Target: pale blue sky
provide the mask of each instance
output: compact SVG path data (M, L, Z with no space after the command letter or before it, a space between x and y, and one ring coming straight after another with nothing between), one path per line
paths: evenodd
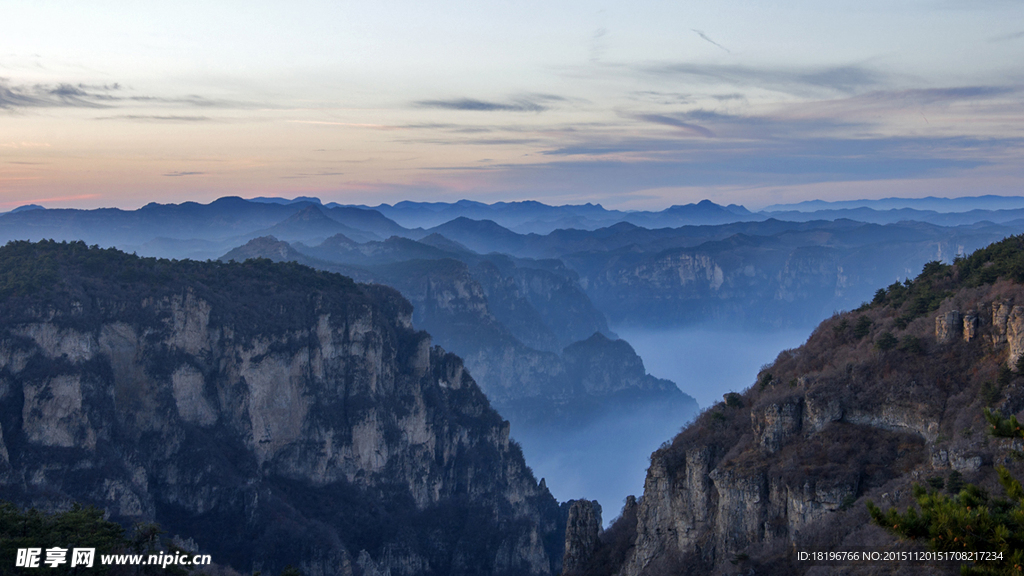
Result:
M213 2L42 2L0 2L5 17L0 24L0 211L32 201L49 206L138 206L148 202L208 201L223 195L310 195L341 202L477 199L482 201L532 199L553 203L596 201L615 208L658 208L707 198L755 206L815 198L998 194L1024 194L1024 2L751 2L506 2Z

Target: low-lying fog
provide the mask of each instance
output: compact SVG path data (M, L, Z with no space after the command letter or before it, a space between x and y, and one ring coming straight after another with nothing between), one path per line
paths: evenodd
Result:
M625 413L613 413L583 430L572 433L536 431L532 433L512 429L512 436L522 445L527 461L538 478L546 478L549 489L559 501L581 498L596 499L602 504L605 525L618 516L626 496L642 494L650 454L675 435L695 414L671 414L657 406L648 406ZM651 331L628 328L615 328L620 337L628 341L642 358L649 374L674 381L682 391L694 397L702 409L719 401L726 392L744 390L755 382L759 367L773 361L780 351L804 344L812 328L757 332L743 332L701 328Z
M641 358L648 372L654 376L671 380L684 392L694 397L702 409L722 400L725 393L732 391L743 391L754 383L761 366L774 360L782 350L798 347L806 342L814 327L757 332L751 331L730 331L717 328L695 327L671 330L652 330L618 327L613 330L623 339L630 343Z

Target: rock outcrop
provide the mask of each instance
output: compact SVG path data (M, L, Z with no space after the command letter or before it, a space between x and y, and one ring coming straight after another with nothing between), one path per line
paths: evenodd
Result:
M14 244L0 249L0 264L19 279L0 289L0 497L24 505L56 510L76 501L99 505L120 521L154 521L238 570L277 572L286 564L298 565L305 574L554 574L561 568L563 519L553 498L532 476L508 430L457 358L432 344L428 335L411 329L411 306L393 290L302 267L258 261L236 264L158 261L72 244ZM29 284L35 277L48 283L46 289Z
M962 333L961 317L959 312L954 309L936 317L935 322L935 337L937 342L941 344L949 343L958 336L958 333Z
M1018 361L1024 353L1024 306L1013 306L1007 319L1006 326L1006 336L1009 346L1009 352L1007 363L1011 368L1016 367Z
M576 576L583 573L599 544L598 536L601 529L601 507L596 501L584 500L576 500L565 503L569 505L565 539L565 552L563 560L562 576Z
M966 313L963 319L963 340L966 342L971 342L976 336L978 331L980 319L976 311L973 310Z

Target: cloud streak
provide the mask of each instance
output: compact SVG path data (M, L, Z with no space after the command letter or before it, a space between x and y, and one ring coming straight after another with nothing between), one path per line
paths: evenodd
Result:
M176 106L207 108L244 108L256 105L238 102L210 99L199 95L169 96L133 95L123 93L124 88L120 83L98 85L62 83L52 84L31 84L13 85L7 78L0 78L0 109L10 110L24 108L87 108L99 109L121 107L134 105ZM159 119L159 116L150 116L149 119ZM135 118L144 120L145 116L139 116Z
M854 93L864 89L883 85L887 79L884 75L868 68L854 65L810 68L752 67L754 66L687 63L671 63L642 67L642 72L663 77L680 77L703 83L713 83L741 87L760 87L788 93L804 93L811 89L824 89L847 93Z
M422 100L414 103L416 107L449 110L484 112L542 112L550 108L542 102L561 101L565 98L552 95L534 95L536 96L516 98L506 102L494 102L468 98L459 98L443 100Z
M702 31L694 29L690 29L694 32L699 36L706 41L723 50L726 52L731 54L731 51L720 44L711 39Z
M145 122L203 122L210 121L211 118L204 116L168 115L117 115L113 116L96 117L97 120L125 120Z
M695 124L685 122L673 117L659 114L642 114L634 116L636 119L648 122L670 126L681 129L686 133L694 136L698 136L706 138L711 138L715 137L715 133L705 127Z
M114 98L109 94L84 85L59 84L55 85L47 85L37 84L33 85L13 86L5 79L0 79L0 109L59 107L86 108L103 108L110 107L110 102ZM108 90L117 90L120 86L114 85L110 87L102 87Z

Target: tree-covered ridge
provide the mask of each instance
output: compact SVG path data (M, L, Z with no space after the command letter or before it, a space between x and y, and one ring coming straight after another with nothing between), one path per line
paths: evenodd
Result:
M999 277L1020 283L1024 283L1024 234L1011 237L974 252L966 258L959 258L955 261L961 281L965 286L977 286L994 283Z
M241 262L174 260L137 257L112 248L89 247L82 242L43 241L36 243L16 241L0 248L0 319L6 322L26 321L43 316L58 323L89 325L125 311L126 307L137 307L192 291L197 298L212 303L212 319L230 325L236 330L286 331L308 326L310 308L348 310L354 307L383 306L385 315L409 315L412 307L393 290L376 286L358 286L348 277L292 263L274 263L267 259L252 259Z
M878 288L870 305L884 305L899 309L902 313L898 321L902 326L937 309L940 303L958 289L993 284L1000 278L1024 284L1024 234L1010 237L974 252L968 256L958 256L951 265L936 261L928 262L916 278L902 283L896 282L885 288Z

